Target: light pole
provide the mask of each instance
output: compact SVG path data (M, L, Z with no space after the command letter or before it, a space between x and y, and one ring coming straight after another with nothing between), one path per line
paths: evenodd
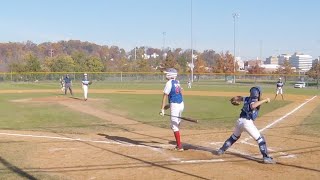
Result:
M166 32L162 32L163 36L163 52L165 48L165 40Z
M192 16L193 11L192 6L193 6L192 4L192 0L191 1L191 18L190 16L191 20L191 67L190 65L191 73L191 82L195 81L194 80L193 75L194 64L193 57L194 56L193 53L193 18L192 20L193 14Z
M166 32L162 32L163 36L163 46L162 51L163 55L163 59L165 59L165 40Z
M234 60L233 64L234 68L234 75L233 79L234 83L236 82L235 78L236 66L235 68L236 54L236 19L239 18L239 14L237 13L233 13L232 16L233 16L234 24Z

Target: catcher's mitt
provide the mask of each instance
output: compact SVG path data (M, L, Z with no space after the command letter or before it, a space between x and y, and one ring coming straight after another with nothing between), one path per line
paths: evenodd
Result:
M236 106L240 105L243 99L243 97L241 96L236 96L230 99L231 104Z
M91 85L92 83L92 81L89 81L88 85Z

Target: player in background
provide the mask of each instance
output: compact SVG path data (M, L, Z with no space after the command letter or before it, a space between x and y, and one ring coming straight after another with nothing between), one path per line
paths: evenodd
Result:
M187 83L189 89L190 87L191 89L191 81L189 79Z
M281 81L281 77L280 77L276 84L276 94L274 99L274 101L279 93L280 93L282 97L282 100L284 100L283 93L283 86L285 84Z
M69 74L66 74L65 79L64 77L65 91L65 96L67 93L68 88L69 90L71 95L73 96L72 87L71 88L72 84L72 81L70 77L69 78Z
M177 118L181 116L184 109L184 105L183 98L181 91L181 88L179 83L176 79L177 75L178 74L176 69L172 68L168 68L163 72L167 75L166 76L167 81L163 91L163 94L161 108L159 115L164 116L164 110L168 108L168 105L166 105L166 101L168 98L168 102L170 106L171 115L170 120L171 118L171 128L173 131L176 142L176 147L173 149L179 151L184 151L181 141L180 134L179 126L181 121L181 119Z
M62 92L66 91L65 90L65 87L64 78L62 75L60 79L59 78L60 83L60 87Z
M221 148L217 151L217 155L221 155L237 141L240 137L242 132L245 131L254 139L255 139L258 144L261 153L263 157L263 162L266 164L275 164L275 161L269 156L265 139L260 132L256 127L254 124L254 122L258 116L261 104L270 102L269 98L262 100L260 99L262 95L262 93L260 87L252 87L250 90L250 96L248 97L242 97L243 106L241 110L240 117L237 121L236 126L232 135L226 140Z
M88 79L88 75L85 73L84 73L82 81L82 87L84 95L84 100L87 101L87 96L88 98L87 94L88 96L88 88L90 81Z

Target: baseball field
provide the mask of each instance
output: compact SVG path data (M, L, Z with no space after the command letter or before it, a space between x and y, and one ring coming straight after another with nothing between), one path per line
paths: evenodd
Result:
M240 106L232 106L229 101L232 96L241 95L248 95L248 91L251 86L226 84L217 86L209 84L194 83L192 89L188 89L186 84L182 84L185 106L183 116L197 119L200 123L193 123L182 120L181 129L181 137L185 151L181 152L172 151L175 145L174 137L169 125L169 117L160 117L159 113L164 82L152 83L94 83L89 89L89 100L84 102L80 82L73 85L74 97L62 93L57 83L1 83L0 98L0 179L137 179L316 179L320 179L320 105L319 90L313 88L295 89L291 87L284 88L284 101L279 96L273 101L275 90L274 86L263 86L263 97L271 97L271 102L262 106L260 116L255 123L266 139L270 154L277 163L273 165L263 164L257 144L245 131L239 140L222 156L215 155L216 151L231 134L241 108Z

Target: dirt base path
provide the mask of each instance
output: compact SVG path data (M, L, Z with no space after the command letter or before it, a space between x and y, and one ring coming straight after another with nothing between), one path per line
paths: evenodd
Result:
M127 127L131 130L116 132L103 132L88 134L59 134L44 132L10 131L0 130L0 144L5 144L6 148L0 148L1 158L0 173L14 174L18 177L31 178L41 177L45 179L254 179L318 179L320 175L319 161L320 157L320 138L295 134L295 128L319 105L320 101L318 97L287 95L286 98L294 102L262 117L256 122L258 127L266 137L270 152L277 162L277 165L266 165L261 163L261 156L254 140L244 133L240 140L236 142L225 155L221 156L214 155L215 150L222 145L223 141L231 135L232 130L182 130L182 139L186 151L182 152L172 151L174 139L170 130L150 126L92 107L90 103L69 98L55 97L28 100L36 103L49 102L56 102L73 110L84 112L102 119L111 123ZM161 91L121 90L90 90L90 93L116 93L161 94ZM237 93L188 91L184 95L219 96L232 96ZM6 157L16 157L7 161ZM0 91L0 93L13 93L6 91Z

